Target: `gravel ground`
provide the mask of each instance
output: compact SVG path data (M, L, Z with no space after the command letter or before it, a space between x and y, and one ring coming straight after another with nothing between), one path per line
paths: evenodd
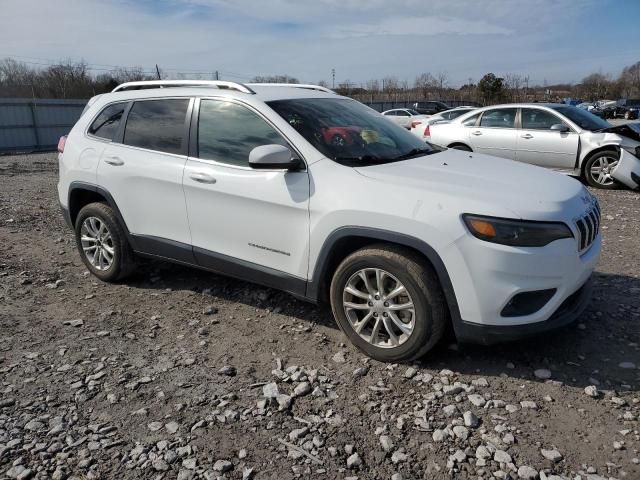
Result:
M133 278L119 285L104 284L89 276L78 257L72 235L61 218L56 199L57 164L55 154L0 157L0 478L79 479L232 479L349 478L372 479L611 479L640 479L640 350L640 194L628 191L596 192L602 205L604 246L591 307L574 326L522 343L486 348L445 344L418 364L389 365L371 361L351 347L334 324L328 310L300 302L285 294L199 271L162 263L143 263Z

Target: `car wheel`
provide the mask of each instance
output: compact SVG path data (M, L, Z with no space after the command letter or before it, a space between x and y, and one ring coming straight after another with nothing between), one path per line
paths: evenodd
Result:
M627 120L631 119L631 115L629 111L626 111L624 115L624 118Z
M612 189L616 188L618 184L613 178L611 174L618 164L618 152L611 150L605 150L597 153L591 156L586 162L584 170L584 176L587 183L593 187L603 189Z
M386 245L378 245L359 250L345 258L335 272L331 283L330 292L332 311L339 326L355 346L374 359L393 362L413 360L422 356L436 345L444 334L448 321L447 309L441 287L435 273L425 260L412 252L403 248Z
M135 266L134 257L124 231L111 207L103 203L91 203L81 209L76 219L75 228L76 244L83 262L93 275L106 282L112 282L123 278L132 272Z
M450 148L463 151L471 152L472 150L471 148L463 144L455 144L449 147Z

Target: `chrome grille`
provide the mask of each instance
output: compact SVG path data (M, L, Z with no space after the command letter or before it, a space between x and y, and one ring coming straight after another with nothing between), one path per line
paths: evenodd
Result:
M599 205L597 201L594 202L585 213L583 216L575 220L575 223L579 234L578 239L578 247L580 252L588 249L597 237L599 232L601 214Z

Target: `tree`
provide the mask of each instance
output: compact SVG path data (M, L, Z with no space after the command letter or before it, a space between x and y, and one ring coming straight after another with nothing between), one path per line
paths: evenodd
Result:
M300 83L298 79L289 75L286 74L282 75L260 76L254 77L251 81L255 83L291 83L296 84Z
M478 89L482 97L485 104L492 101L495 101L503 97L504 93L504 82L503 78L499 77L492 73L486 73L478 83Z
M427 72L428 73L423 73L417 76L414 83L414 88L419 90L423 99L429 98L429 93L435 89L438 83L436 79L432 74Z
M628 96L640 96L640 61L624 68L620 79Z
M607 98L610 91L612 82L607 76L601 73L594 73L589 75L582 80L582 88L585 99L592 101Z

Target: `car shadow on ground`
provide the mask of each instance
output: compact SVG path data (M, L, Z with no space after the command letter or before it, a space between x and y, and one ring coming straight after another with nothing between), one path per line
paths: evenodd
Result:
M596 383L603 390L614 389L618 391L640 391L640 278L626 276L596 273L594 280L594 292L591 304L581 317L570 326L515 342L491 346L459 345L451 335L442 345L428 354L419 362L422 367L437 370L445 368L464 374L487 377L505 375L525 380L544 381L536 378L533 373L537 369L551 370L551 379L583 388ZM327 305L316 306L296 299L289 294L247 282L188 267L153 261L146 261L141 264L137 275L127 282L128 287L196 292L210 297L212 306L217 300L242 303L256 309L266 309L301 321L338 329ZM619 365L630 362L634 363L637 368L624 368Z

